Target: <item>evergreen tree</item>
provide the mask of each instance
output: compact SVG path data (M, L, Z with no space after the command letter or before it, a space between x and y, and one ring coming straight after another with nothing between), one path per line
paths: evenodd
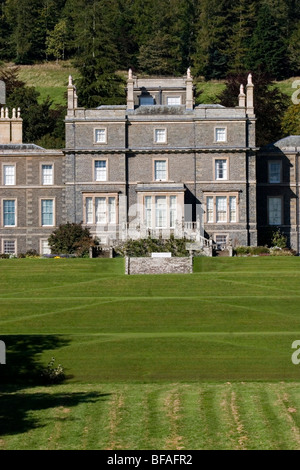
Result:
M262 3L258 12L257 23L256 27L253 33L252 39L249 45L248 60L248 67L255 71L263 70L269 74L275 79L281 79L286 76L287 64L287 46L283 36L282 26L282 22L277 19L273 9L267 3Z
M226 48L226 44L229 32L227 19L230 12L230 5L228 1L224 0L202 0L198 5L198 11L197 34L195 42L195 52L193 56L193 71L196 76L202 75L207 79L218 78L222 78L226 75L228 67L227 66L228 58Z

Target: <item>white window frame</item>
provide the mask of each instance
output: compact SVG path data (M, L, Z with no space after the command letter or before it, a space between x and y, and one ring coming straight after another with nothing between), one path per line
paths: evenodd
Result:
M98 127L94 129L94 143L97 144L107 144L107 128L105 127ZM100 133L101 137L102 138L98 138L98 133Z
M106 159L95 159L93 165L94 165L93 169L94 173L94 181L99 182L107 181L108 179L108 160ZM97 170L96 165L97 162L105 162L105 172L102 173L105 173L105 177L103 179L98 177L100 176L98 175L102 172Z
M40 239L40 254L42 255L46 255L51 254L51 249L48 242L48 239ZM44 244L46 243L47 244L46 251L48 251L49 252L45 252Z
M160 194L160 193L149 194L150 193L143 195L143 218L145 226L149 229L154 229L158 230L165 229L175 229L178 216L178 212L180 212L179 206L180 202L179 195L175 193L169 194L164 193ZM165 203L164 208L165 214L161 216L163 223L162 225L158 224L159 209L157 204L158 198L165 198ZM162 210L161 206L160 210Z
M9 228L12 227L16 227L17 225L17 199L15 198L4 198L3 197L1 207L2 205L2 226L5 227ZM14 203L14 224L8 224L10 225L5 224L5 215L4 206L6 201L13 201Z
M44 186L50 186L54 184L54 164L52 163L42 163L41 166L41 184ZM45 168L43 167L51 167L51 182L45 182L45 176L47 176L44 172Z
M206 215L206 223L209 224L235 224L239 222L239 198L238 193L233 192L227 193L217 192L219 193L208 193L204 194L205 207ZM219 197L226 198L226 220L218 220L217 203L217 198L221 198ZM231 206L231 202L235 197L235 210L233 211Z
M10 239L4 238L2 241L2 253L3 253L11 255L16 255L17 253L17 243L16 239ZM14 243L14 252L11 252L7 253L5 250L5 244L6 242L10 243Z
M49 198L45 197L40 199L40 225L43 227L53 227L56 225L55 222L56 218L55 209L55 198ZM43 202L45 201L52 201L52 224L44 224L43 221Z
M227 141L227 127L225 126L216 126L214 129L214 143L226 143ZM220 139L218 136L219 131L223 131L221 132L224 133L224 138Z
M2 167L3 181L3 185L8 186L15 186L16 184L16 164L14 163L3 163ZM7 175L5 169L8 167L13 168L13 175ZM7 177L11 177L13 178L13 182L11 183L7 183L6 180Z
M180 106L182 103L180 94L179 96L167 96L166 100L167 106ZM174 103L169 103L169 101L173 101L172 100L176 102Z
M217 181L228 180L229 159L227 158L215 158L214 160L214 164L215 180ZM223 168L219 167L219 166L218 162L222 162L226 164L225 165ZM223 176L221 177L220 175L223 171Z
M167 181L168 179L168 160L166 159L154 159L153 164L153 169L154 175L153 180L156 181ZM161 171L159 170L157 170L156 165L160 162L164 162L165 164L165 170L161 170L165 172L165 178L158 178L157 171Z
M83 193L84 223L87 225L116 225L118 222L118 195L115 193ZM100 212L106 217L103 221L97 222L97 205L100 199L106 200L104 205L105 211ZM90 206L89 208L86 201L89 201ZM111 203L114 198L114 204ZM101 214L98 212L98 216Z
M154 143L159 144L166 144L167 142L167 129L165 128L155 128L154 131ZM161 137L161 136L163 136L162 140Z

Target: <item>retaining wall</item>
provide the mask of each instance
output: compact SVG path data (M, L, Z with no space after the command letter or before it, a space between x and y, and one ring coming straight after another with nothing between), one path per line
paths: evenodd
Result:
M191 257L158 258L148 258L126 257L125 262L125 274L189 274L193 272L193 258Z

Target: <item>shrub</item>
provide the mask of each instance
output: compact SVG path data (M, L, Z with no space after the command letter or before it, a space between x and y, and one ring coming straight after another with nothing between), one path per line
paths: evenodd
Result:
M270 250L268 247L262 246L255 247L243 246L238 246L240 247L236 247L234 251L236 256L255 256L268 255L270 254Z
M152 252L171 252L173 256L181 257L184 256L189 256L189 253L186 248L187 239L177 239L173 236L171 236L170 239L153 239L149 236L147 239L133 240L132 239L128 240L121 245L117 246L114 250L116 254L121 256L140 257L149 257Z
M25 255L26 258L36 258L40 256L38 252L34 249L31 249L27 251Z
M54 366L55 360L54 356L52 358L45 369L41 373L43 381L47 384L56 384L62 382L65 378L65 374L62 365L60 364L59 363L57 367Z
M273 247L277 247L283 249L287 247L287 237L283 234L281 233L280 229L279 229L274 232L273 233L271 243Z
M89 249L97 244L97 241L92 238L89 228L86 227L84 228L81 223L69 223L60 225L50 236L48 240L49 245L51 248L52 253L67 254L75 254L81 257L85 256L89 254Z

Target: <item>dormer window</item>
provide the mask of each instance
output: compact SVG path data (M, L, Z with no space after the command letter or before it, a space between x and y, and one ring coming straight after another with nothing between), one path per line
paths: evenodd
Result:
M154 99L151 95L144 95L146 96L141 95L139 100L140 106L154 105L155 104Z

